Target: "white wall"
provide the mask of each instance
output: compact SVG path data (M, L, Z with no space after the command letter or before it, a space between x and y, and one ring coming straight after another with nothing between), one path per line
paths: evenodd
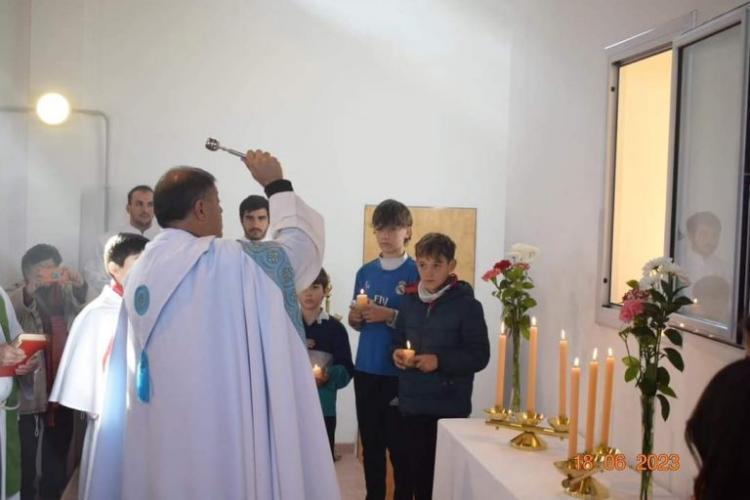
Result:
M17 241L25 239L25 225L17 222L26 220L26 207L25 190L19 190L18 186L25 185L26 177L27 150L25 146L27 139L26 118L24 114L12 113L1 113L0 118L0 231L9 237L0 238L0 284L7 285L18 278L22 250L18 249ZM29 63L29 34L30 4L21 0L0 2L0 105L25 105L28 99Z
M235 158L202 149L208 135L236 148L256 147L271 150L282 160L298 191L326 216L328 244L326 264L334 279L334 311L345 312L354 273L361 262L362 206L392 196L414 205L471 206L478 207L477 273L500 257L507 243L522 241L539 245L544 253L533 270L541 305L536 312L541 324L540 366L550 368L540 376L539 398L543 412L556 409L556 341L560 327L570 332L572 354L590 353L593 346L622 348L615 331L599 327L594 323L597 254L604 168L606 73L604 46L699 8L701 19L740 3L734 0L534 1L415 2L257 1L221 0L210 3L192 1L36 0L31 4L32 50L29 81L14 90L13 99L24 100L54 86L67 92L78 106L103 110L112 117L112 158L114 190L112 224L122 209L124 192L135 183L152 182L170 165L188 163L206 168L217 174L224 204L227 237L240 236L235 207L246 194L259 192ZM674 380L678 395L669 424L657 427L657 451L682 453L682 472L657 479L686 494L693 468L682 438L684 422L707 380L723 365L741 355L738 350L689 336L684 351L688 371ZM635 389L618 381L614 440L631 458L638 450L639 419ZM347 387L339 405L339 441L352 441L355 427L352 391ZM495 358L476 380L475 411L492 402ZM479 279L476 293L482 299L492 333L498 329L499 306Z
M32 48L30 95L35 96L53 85L68 93L79 107L100 109L112 117L112 224L120 221L126 190L135 183L154 183L167 167L179 164L199 165L217 175L225 214L225 237L239 237L238 204L247 194L260 191L237 158L203 149L207 135L235 148L263 148L274 152L282 161L298 192L326 216L328 245L325 264L334 279L333 311L346 312L355 273L362 262L362 221L364 206L391 196L412 205L478 207L478 269L494 261L503 247L505 142L507 132L509 56L508 30L502 29L507 9L489 0L460 8L453 1L389 2L279 1L189 1L166 1L40 0L32 2ZM339 405L338 441L353 441L356 427L352 387L344 389ZM493 375L489 369L477 379L475 405L480 410L491 400ZM488 289L478 290L492 318L497 316L498 306L488 299ZM358 336L352 333L352 348L356 350Z
M104 136L103 122L100 118L74 112L64 125L53 127L42 124L33 113L7 109L32 107L37 96L28 90L38 61L47 57L50 47L57 46L57 41L40 42L33 34L37 13L30 2L14 0L0 3L0 32L4 38L0 52L0 105L6 109L0 109L0 229L5 236L0 242L0 285L8 287L21 281L20 258L31 245L43 242L55 245L60 251L66 264L79 268L79 249L81 240L103 231L102 188L103 184ZM43 72L60 63L58 54L42 64ZM49 81L44 90L60 90L61 81L56 78ZM56 39L67 38L69 34L50 30ZM72 105L80 107L80 103L74 100Z
M540 366L549 367L537 392L544 412L555 412L557 401L557 341L561 327L571 335L571 355L589 359L594 346L601 352L612 345L619 360L625 351L616 331L595 324L598 250L604 183L607 64L603 48L699 8L699 22L738 5L739 1L711 0L640 1L570 1L522 2L515 16L511 74L506 240L509 244L520 240L541 246L543 253L532 271L538 287L540 330ZM684 496L691 490L695 467L683 440L684 425L703 388L718 369L742 355L742 351L687 334L683 354L687 366L685 374L673 376L673 386L680 399L674 402L668 425L657 416L656 453L680 453L683 465L679 473L656 474L656 480ZM623 368L619 364L616 378L613 441L632 459L639 450L640 416L637 389L622 382Z

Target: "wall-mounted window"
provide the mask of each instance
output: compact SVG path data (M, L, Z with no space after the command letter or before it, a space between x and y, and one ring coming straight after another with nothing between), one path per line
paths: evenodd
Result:
M688 292L697 302L674 317L675 326L730 343L739 343L738 320L748 313L746 263L748 258L747 231L746 149L748 76L747 6L696 27L693 14L656 30L652 30L608 49L610 72L610 101L608 113L608 165L603 242L600 271L601 285L598 321L618 327L617 313L628 279L640 277L642 264L654 256L669 255L687 271L692 283Z

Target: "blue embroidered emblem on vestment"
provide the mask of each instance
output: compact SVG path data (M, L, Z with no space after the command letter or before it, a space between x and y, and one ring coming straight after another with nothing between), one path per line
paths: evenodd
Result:
M134 304L136 312L141 316L144 316L147 312L149 308L150 304L150 293L148 287L145 285L140 285L136 290L134 296Z
M287 254L281 246L275 242L252 243L241 241L243 249L281 289L287 314L295 327L301 339L305 340L304 328L302 324L298 301L296 293L294 278L294 272Z

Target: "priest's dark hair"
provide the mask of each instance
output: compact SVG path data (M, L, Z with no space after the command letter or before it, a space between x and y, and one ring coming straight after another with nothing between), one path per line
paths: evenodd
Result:
M118 265L117 266L122 267L128 257L142 253L149 239L139 234L123 232L110 237L105 245L104 258L105 270L107 265L110 261Z
M252 212L260 209L264 209L269 213L269 204L268 200L264 197L259 195L250 195L241 202L239 207L239 211L240 221L246 212Z
M154 211L158 224L164 228L170 227L173 222L180 221L186 218L197 201L203 197L215 184L216 179L212 174L200 168L185 166L179 166L168 170L157 182L154 192Z
M750 444L750 435L745 427L750 418L750 357L730 364L719 371L707 385L686 425L685 438L689 448L700 469L694 481L694 496L697 500L747 498L747 478L743 475L750 471L750 455L746 452Z
M59 266L62 262L62 258L57 248L48 244L41 243L30 247L23 256L21 261L22 273L25 279L27 279L32 267L47 260L52 260L55 266Z

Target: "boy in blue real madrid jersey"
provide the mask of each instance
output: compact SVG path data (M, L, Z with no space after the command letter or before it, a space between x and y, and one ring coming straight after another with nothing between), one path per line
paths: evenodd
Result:
M387 448L394 468L395 500L410 498L411 489L408 458L403 447L403 423L398 408L398 372L391 357L393 332L392 326L402 296L407 285L418 281L418 275L415 262L405 251L405 246L411 237L412 217L407 207L398 201L388 199L380 203L373 213L372 224L381 253L378 258L366 264L357 273L353 295L367 294L369 300L367 305L352 305L349 316L349 324L361 333L356 356L354 380L357 417L363 447L367 500L382 500L385 496L386 454Z

